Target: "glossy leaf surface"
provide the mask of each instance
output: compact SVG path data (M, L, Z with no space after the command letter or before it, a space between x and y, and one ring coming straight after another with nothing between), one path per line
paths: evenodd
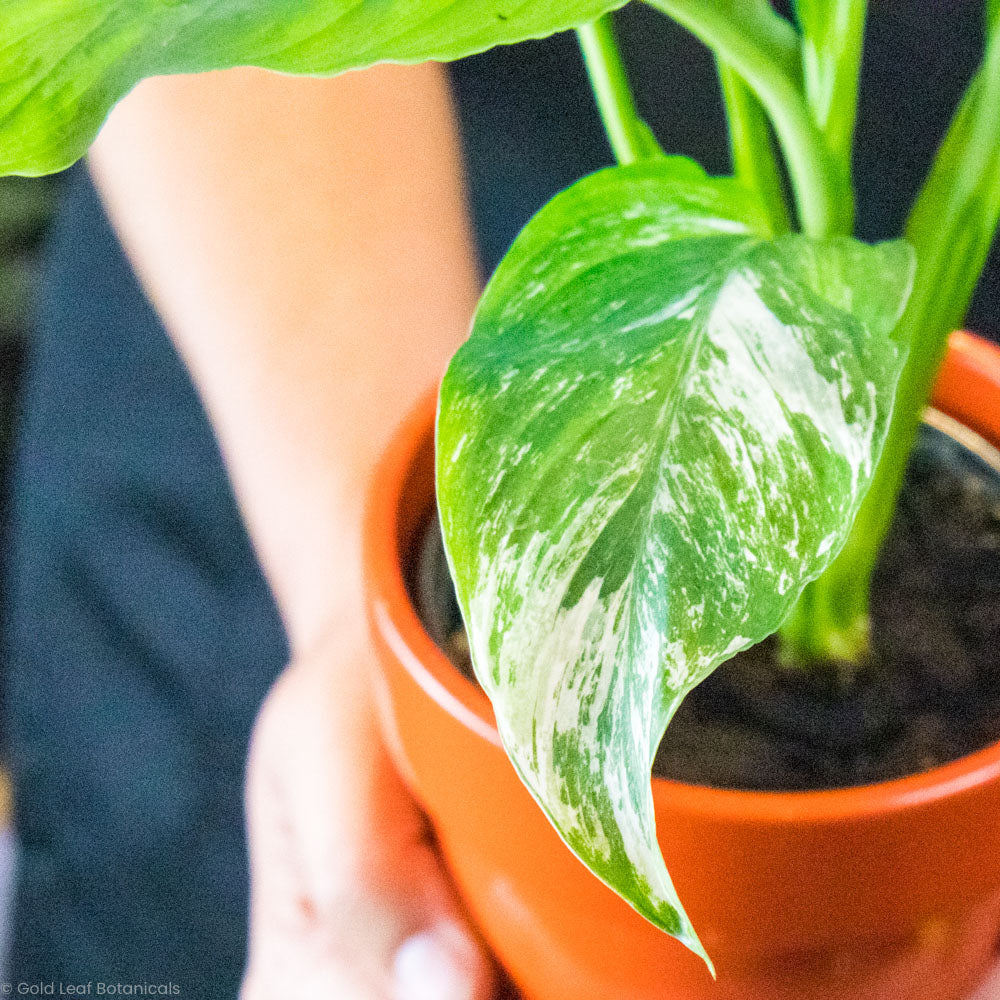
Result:
M438 496L446 545L479 679L492 700L504 745L523 779L568 845L592 870L650 920L704 955L676 896L657 844L650 785L651 760L669 719L685 694L723 660L776 630L806 583L827 565L847 536L882 440L902 359L888 333L900 314L911 280L911 252L901 243L871 247L845 239L815 244L793 235L767 241L757 203L731 180L710 180L690 160L667 160L597 172L555 198L522 232L484 294L470 338L455 356L442 385L437 433Z
M623 4L623 0L290 0L4 0L0 5L0 173L44 173L65 167L84 152L112 106L146 76L251 65L298 74L327 75L384 61L411 62L454 59L498 45L551 34L581 24Z

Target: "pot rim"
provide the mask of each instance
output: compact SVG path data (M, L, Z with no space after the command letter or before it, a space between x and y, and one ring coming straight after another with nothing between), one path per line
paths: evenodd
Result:
M404 579L397 517L416 457L432 435L437 409L437 388L426 393L391 441L375 471L368 498L364 534L369 606L372 622L412 678L435 703L474 734L503 750L489 698L483 691L452 664L427 633L413 605ZM832 823L914 809L1000 780L1000 746L998 742L962 758L921 773L875 784L817 791L764 791L717 789L653 777L653 799L658 811L669 802L669 809L746 824ZM946 365L935 401L940 408L995 442L1000 428L1000 348L976 336L960 331L951 336ZM978 380L978 392L955 394L967 375ZM996 401L995 416L982 412L991 395Z

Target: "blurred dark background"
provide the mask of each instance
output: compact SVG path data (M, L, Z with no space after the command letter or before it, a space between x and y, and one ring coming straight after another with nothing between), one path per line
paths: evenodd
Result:
M55 207L59 179L0 178L0 546L6 551L9 472L19 387L32 320L35 294L39 281L42 239ZM0 732L0 978L4 978L9 934L9 915L15 852L14 836L10 828L12 809L10 783L3 762L4 733ZM5 664L0 661L0 697L6 674ZM0 613L3 607L3 579L0 575Z
M7 475L17 407L19 376L22 371L32 318L35 292L39 282L40 261L43 236L55 207L60 178L34 178L0 177L0 543L7 510Z

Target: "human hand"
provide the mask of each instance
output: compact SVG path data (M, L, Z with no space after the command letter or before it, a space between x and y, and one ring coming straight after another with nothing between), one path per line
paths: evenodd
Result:
M241 1000L485 1000L492 994L494 975L490 960L463 918L429 836L426 821L398 779L376 729L368 682L370 653L360 637L349 651L342 637L330 638L309 656L287 668L266 699L252 736L247 783L247 814L252 876L250 954Z

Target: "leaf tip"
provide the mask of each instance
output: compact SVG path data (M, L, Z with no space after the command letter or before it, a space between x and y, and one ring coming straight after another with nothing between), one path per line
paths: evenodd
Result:
M684 936L678 936L678 940L694 954L703 961L714 981L718 978L716 969L714 963L690 924L686 925Z

